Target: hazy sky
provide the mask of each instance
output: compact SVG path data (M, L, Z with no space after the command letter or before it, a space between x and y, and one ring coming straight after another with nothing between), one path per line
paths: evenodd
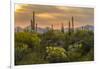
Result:
M19 26L20 27L24 28L30 25L30 21L32 18L32 13L34 10L35 14L35 20L38 25L38 27L44 28L49 27L53 24L55 29L60 29L61 27L61 23L63 23L65 28L69 27L68 26L69 19L71 22L71 18L73 15L74 19L75 27L77 27L85 25L93 25L94 23L94 9L92 8L88 8L76 7L60 6L56 6L42 5L22 4L15 4L15 27Z

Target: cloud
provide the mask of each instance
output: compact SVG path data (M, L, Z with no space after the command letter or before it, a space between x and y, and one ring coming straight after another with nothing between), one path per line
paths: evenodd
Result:
M64 23L65 27L67 27L68 21L72 19L71 18L73 15L75 20L74 23L75 21L75 26L79 26L88 24L92 24L93 26L94 22L94 10L93 8L89 8L75 7L59 6L54 6L44 5L40 5L24 4L16 4L20 6L20 8L18 8L15 12L15 26L21 26L26 27L24 26L30 25L30 21L32 18L32 13L34 10L35 14L36 24L37 22L39 26L42 27L51 26L49 25L54 24L55 28L60 28L60 23Z
M40 13L42 14L38 14L35 16L43 19L55 19L55 18L52 14L48 13Z

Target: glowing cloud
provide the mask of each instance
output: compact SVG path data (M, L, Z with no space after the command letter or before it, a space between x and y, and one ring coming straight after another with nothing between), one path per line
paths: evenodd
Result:
M68 24L68 22L71 18L73 15L75 19L74 18L75 22L74 20L75 24L75 28L76 27L83 25L93 25L94 23L94 10L93 8L89 8L75 7L59 6L40 5L24 4L15 4L15 26L19 26L24 28L25 27L29 25L30 25L30 21L32 18L32 13L34 10L35 14L36 17L34 18L37 20L35 20L39 27L43 28L50 27L52 23L54 25L55 29L60 29L61 23L62 23L65 25L63 26L67 28Z
M41 18L48 19L49 18L50 19L54 19L54 18L51 14L47 13L40 13L42 14L37 14L36 16Z

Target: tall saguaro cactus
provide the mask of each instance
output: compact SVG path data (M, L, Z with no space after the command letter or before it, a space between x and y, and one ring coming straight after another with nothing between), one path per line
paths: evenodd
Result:
M61 32L65 33L64 32L64 26L62 22L61 27Z
M33 30L35 30L35 12L33 12Z
M69 36L71 33L71 25L69 20L69 24L68 22L69 25L68 30Z
M72 15L72 32L74 32L74 17Z
M53 31L53 23L51 26L51 30Z
M33 14L31 22L31 29L34 30L35 30L35 12L33 12Z
M33 29L33 20L31 19L30 23L31 21L31 32Z

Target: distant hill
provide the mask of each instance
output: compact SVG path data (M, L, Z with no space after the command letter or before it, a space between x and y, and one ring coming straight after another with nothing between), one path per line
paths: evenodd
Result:
M81 29L85 30L89 30L94 31L94 26L92 25L87 25L79 27L78 27L74 29L75 31L78 30L83 30ZM64 29L66 33L68 30L68 28L67 28Z
M38 27L37 30L38 33L43 33L47 31L47 29L42 28ZM31 30L31 26L27 26L27 27L23 29L30 32Z
M15 32L23 32L24 30L20 27L15 27Z
M43 33L49 31L47 29L41 28L38 27L37 30L38 33Z
M75 28L75 30L83 30L81 29L85 30L89 30L94 31L94 26L92 25L86 25L84 26L83 26ZM21 27L17 27L15 28L15 32L20 32L27 31L31 32L31 26L27 26L26 28L22 29ZM43 33L48 31L48 29L46 28L42 28L38 27L37 30L38 33ZM68 30L68 28L65 28L64 31L67 32Z
M94 26L92 25L86 25L84 26L79 27L76 29L80 29L83 30L81 29L85 30L89 30L94 31Z

